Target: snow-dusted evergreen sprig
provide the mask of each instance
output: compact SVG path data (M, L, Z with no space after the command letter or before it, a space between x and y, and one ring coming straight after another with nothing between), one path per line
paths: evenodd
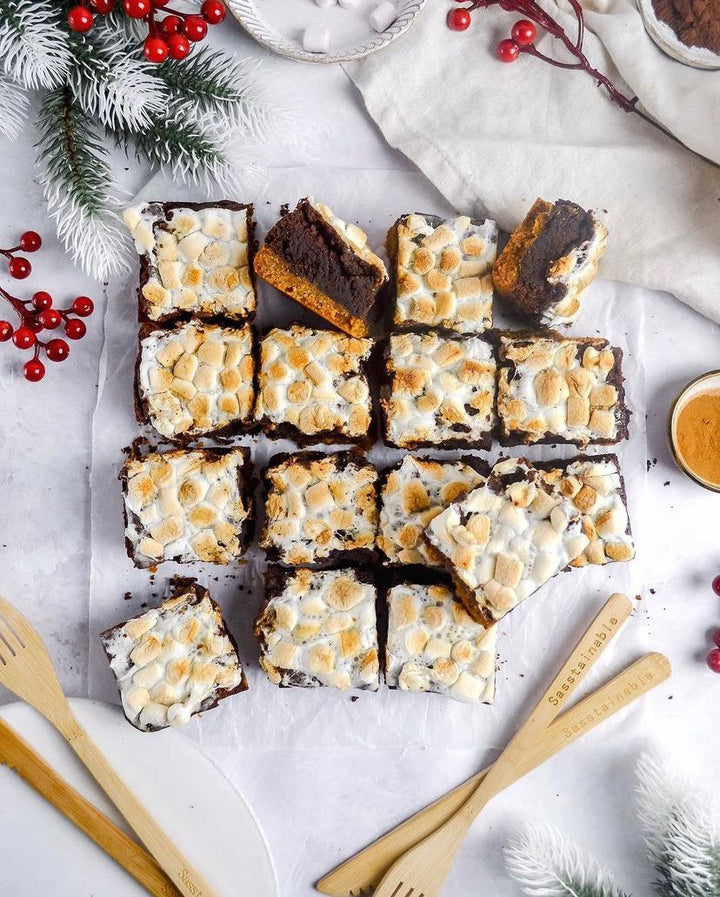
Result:
M0 134L14 141L20 134L26 122L29 99L25 89L14 83L6 76L0 74Z
M62 83L70 63L70 55L67 33L59 28L64 9L63 4L46 0L0 0L0 65L5 74L17 83L31 89L58 87Z
M573 843L549 827L541 825L528 825L510 841L504 851L505 862L510 875L520 883L525 893L537 897L628 897L594 859L586 855Z
M38 117L39 140L38 145L38 161L42 168L40 180L49 210L56 222L58 236L76 261L91 275L103 279L124 271L129 263L128 250L119 213L121 207L120 196L107 162L107 151L95 130L73 98L68 87L47 93L41 105Z
M637 765L639 814L650 858L658 876L657 889L661 897L720 897L720 831L718 824L717 807L709 806L705 794L701 795L684 777L657 754L642 754Z

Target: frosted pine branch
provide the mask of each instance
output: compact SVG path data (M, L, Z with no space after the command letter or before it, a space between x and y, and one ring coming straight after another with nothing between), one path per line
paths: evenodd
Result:
M67 34L59 26L63 12L63 5L45 0L0 0L0 64L5 74L17 83L31 89L58 87L62 82L70 62Z
M48 208L56 223L58 236L68 250L85 271L99 279L105 279L124 270L129 262L124 230L118 213L121 205L107 160L107 153L94 129L73 99L69 89L63 88L47 94L40 108L38 119L40 138L38 145L38 160L43 170L40 178Z
M0 75L0 134L14 141L20 134L26 121L29 99L26 90L13 82L6 76Z
M525 893L537 897L628 897L593 858L587 856L573 843L548 827L528 825L510 841L504 851L505 862L510 875L521 884Z
M657 884L658 892L663 897L720 897L720 840L715 807L708 807L707 799L691 787L687 781L656 754L643 754L637 763L639 813L650 858L659 877Z

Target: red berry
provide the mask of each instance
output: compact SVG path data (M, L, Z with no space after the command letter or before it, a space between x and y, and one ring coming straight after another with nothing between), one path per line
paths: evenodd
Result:
M41 320L40 315L35 315L25 318L25 326L29 329L34 333L38 333L44 329L44 326Z
M169 35L178 33L182 24L182 20L176 15L167 15L159 24L160 29L162 30L164 34Z
M209 24L213 25L222 22L226 15L226 6L219 0L204 0L201 6L201 13L203 17Z
M712 584L712 588L716 595L720 596L720 574L713 579Z
M35 344L36 338L32 330L28 327L23 325L15 331L12 337L13 342L18 349L29 349Z
M152 5L156 8L162 8L166 6L168 4L169 0L152 0Z
M720 673L720 648L714 648L707 656L707 665L712 671L716 673Z
M54 309L48 309L41 312L39 316L38 316L44 328L50 330L56 329L62 322L62 316L60 312Z
M167 39L167 43L169 52L169 56L173 59L180 60L186 58L190 51L190 42L183 34L170 34Z
M51 295L45 291L38 291L32 296L32 301L35 308L41 311L52 307L53 301Z
M498 44L497 49L497 55L500 60L504 62L514 62L518 57L520 50L518 45L513 39L505 39Z
M8 269L11 276L16 279L24 279L30 275L32 268L31 263L26 259L22 257L12 257L9 262Z
M86 326L83 321L76 319L70 319L65 326L65 332L68 338L75 340L82 339L86 333Z
M190 41L197 42L203 40L206 36L208 27L206 22L200 15L191 15L186 17L181 27L181 31Z
M163 62L167 59L169 51L168 45L163 38L156 36L148 36L144 43L144 53L145 57L149 62L159 64Z
M37 382L43 379L45 375L45 368L42 362L38 359L33 359L25 363L24 368L24 375L25 379L31 382Z
M72 310L81 317L87 317L93 314L94 308L94 303L89 297L83 296L79 296L73 301Z
M0 342L4 342L9 340L13 334L13 328L10 322L3 320L0 323Z
M537 37L537 29L533 22L528 20L520 20L513 25L511 33L512 39L520 46L527 46L533 43Z
M464 31L471 25L471 17L470 12L466 9L453 9L448 12L446 21L449 29L456 31Z
M65 340L56 338L48 342L46 346L46 354L49 360L55 362L60 362L65 360L69 354L69 345Z
M713 640L715 644L719 649L720 647L720 629L715 630L715 631L713 635Z
M142 19L148 16L151 9L151 5L150 0L123 0L123 7L126 14L133 18Z
M97 12L101 14L107 14L113 11L115 4L115 0L89 0L91 7Z
M42 246L42 240L39 234L33 231L26 231L21 235L19 243L21 249L25 252L35 252Z
M72 31L82 33L88 32L93 27L94 18L90 9L82 5L75 5L69 11L67 17L67 24Z

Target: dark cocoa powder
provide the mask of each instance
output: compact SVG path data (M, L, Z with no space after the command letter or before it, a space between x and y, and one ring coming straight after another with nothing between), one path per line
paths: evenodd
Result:
M720 2L716 0L652 0L652 4L657 17L671 27L681 41L687 46L707 49L720 55Z

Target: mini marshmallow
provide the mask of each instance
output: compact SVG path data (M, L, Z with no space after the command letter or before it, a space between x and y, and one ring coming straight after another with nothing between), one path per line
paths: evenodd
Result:
M345 9L354 9L358 8L361 4L363 0L337 0L340 6Z
M307 52L322 53L328 53L330 45L330 30L325 27L317 25L313 25L305 29L303 36L303 47Z
M394 22L397 17L397 11L394 4L387 0L383 0L372 12L369 19L371 27L377 32L384 32Z

